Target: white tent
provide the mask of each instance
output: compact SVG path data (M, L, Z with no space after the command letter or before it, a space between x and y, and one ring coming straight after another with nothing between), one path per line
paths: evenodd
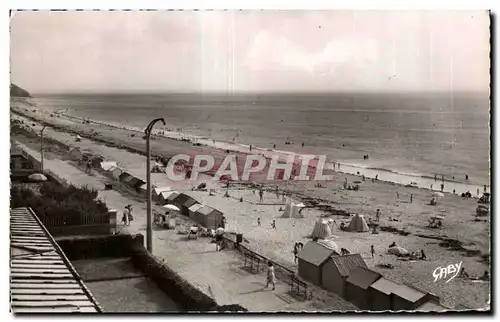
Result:
M299 212L300 208L295 204L291 202L288 202L285 208L284 214L283 212L282 218L303 218L303 217Z
M328 226L328 221L321 219L316 222L312 233L311 236L313 238L325 239L331 237L332 233L329 224Z

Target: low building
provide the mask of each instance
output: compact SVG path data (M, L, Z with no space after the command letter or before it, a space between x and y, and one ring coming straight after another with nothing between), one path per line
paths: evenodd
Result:
M393 295L393 310L397 311L402 310L416 310L420 306L432 300L436 301L437 297L424 291L418 289L413 286L408 285L404 284L399 284L397 288L392 291Z
M383 277L382 277L371 285L369 289L371 294L372 304L371 310L378 311L388 311L393 310L392 301L393 303L393 291L400 285Z
M353 270L359 267L367 268L366 264L360 254L350 254L343 256L331 256L322 267L322 287L337 294L345 299L346 280Z
M195 204L198 203L195 199L188 195L183 193L182 193L173 199L173 205L178 206L179 210L182 215L189 216L189 207L190 207Z
M306 244L303 249L299 252L297 256L298 260L298 272L299 276L305 280L310 282L321 287L322 283L322 268L325 263L331 256L335 254L335 251L313 241Z
M218 228L218 226L223 224L223 213L218 210L211 207L205 205L205 206L201 207L195 211L194 216L192 217L195 222L205 227L210 229L214 229Z
M14 313L96 313L102 311L99 305L54 239L30 208L16 208L11 210L10 225L10 288L11 306Z
M372 301L369 287L380 278L381 278L381 274L366 268L362 267L358 267L354 269L346 280L346 300L352 303L362 310L371 310L372 306Z

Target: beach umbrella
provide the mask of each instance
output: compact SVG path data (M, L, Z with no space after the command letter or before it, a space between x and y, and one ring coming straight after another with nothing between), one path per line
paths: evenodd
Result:
M164 208L177 211L181 210L176 206L171 204L166 204L168 205L164 205L163 208Z
M36 173L31 175L27 178L30 180L37 181L47 181L47 177L42 174Z

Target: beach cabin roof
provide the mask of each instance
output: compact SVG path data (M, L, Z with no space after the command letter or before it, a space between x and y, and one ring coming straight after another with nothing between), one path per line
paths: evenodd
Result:
M378 291L387 295L389 295L400 285L383 277L381 277L381 278L371 285L370 287Z
M167 201L172 202L173 202L173 201L179 194L178 192L174 191L170 192L164 192L160 194L163 196L167 195L166 199L165 197L164 197Z
M165 191L171 191L171 188L166 186L162 186L164 187L156 187L153 189L154 195L155 193L158 197L160 194L161 193Z
M355 285L365 290L369 287L383 275L378 273L367 268L362 267L358 267L353 270L349 276L346 281L351 284Z
M367 266L360 254L348 254L350 255L338 256L332 256L331 259L333 263L338 270L341 276L345 277L349 276L352 271L359 267L367 268Z
M160 193L160 197L166 200L171 196L173 195L174 197L178 195L179 193L175 191L165 191Z
M108 171L110 168L118 166L116 165L118 164L114 161L104 161L103 163L102 161L100 165L103 170Z
M218 214L222 215L222 212L219 211L211 207L205 205L197 210L196 212L203 215L208 216L213 214L217 215Z
M196 203L189 207L189 211L192 212L196 212L201 208L205 206L199 203Z
M299 259L314 265L316 266L320 266L329 258L336 252L326 247L315 242L308 242L304 247L298 254L297 256Z
M148 184L144 183L138 187L140 188L138 189L146 191L147 189L147 185Z
M438 303L431 301L425 303L416 309L418 310L416 311L435 312L443 312L449 310L451 310L450 309Z
M119 178L120 181L122 181L126 182L131 180L132 176L127 172L125 172L123 171Z
M416 302L425 296L427 294L411 286L404 284L399 284L398 287L393 289L392 293L410 302L414 303Z
M173 202L177 204L188 208L197 202L195 199L188 195L183 193L182 193L173 199Z

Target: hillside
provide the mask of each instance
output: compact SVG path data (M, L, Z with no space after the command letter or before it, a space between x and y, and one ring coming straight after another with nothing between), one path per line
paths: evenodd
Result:
M31 96L28 91L25 90L16 85L11 83L10 90L10 96L13 97L31 97Z

